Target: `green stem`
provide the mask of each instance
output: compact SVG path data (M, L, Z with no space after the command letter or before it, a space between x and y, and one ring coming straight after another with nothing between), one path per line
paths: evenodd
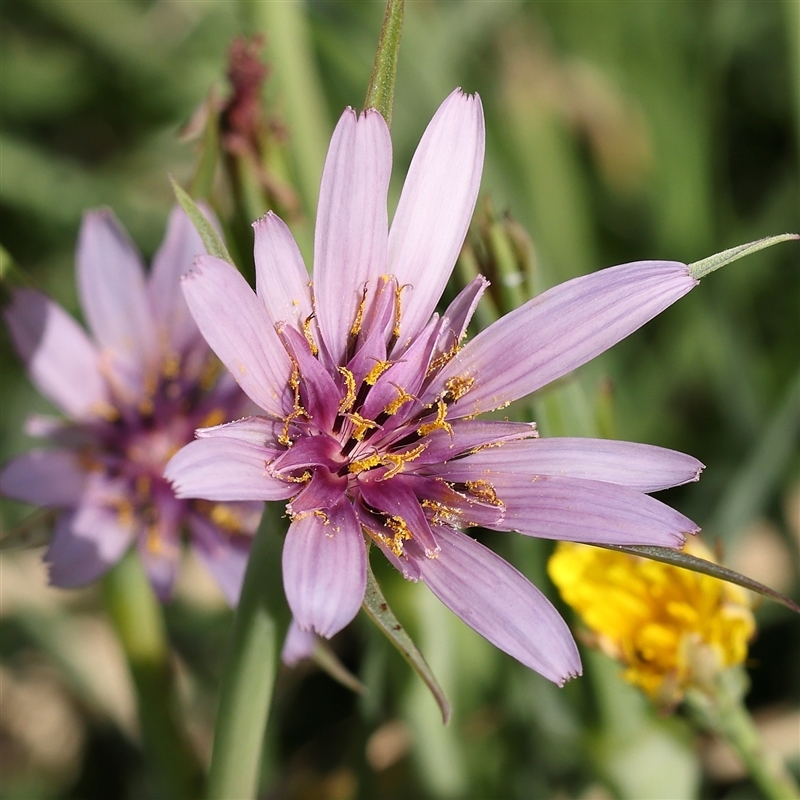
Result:
M131 552L110 570L103 582L107 606L127 658L136 691L142 738L147 757L158 771L166 796L170 798L192 800L201 794L202 778L199 767L178 720L178 710L175 697L175 685L161 607L154 595L137 555Z
M370 82L365 101L365 109L376 108L381 114L391 128L393 99L404 10L404 0L388 0Z
M249 558L239 603L234 622L227 662L221 685L207 795L210 800L245 800L256 797L259 780L263 738L270 709L280 650L279 631L272 610L283 587L273 577L280 562L280 543L272 531L268 512L255 537Z
M780 760L765 751L758 731L751 716L744 705L742 686L746 679L740 669L730 669L720 675L713 696L696 690L687 694L686 701L694 717L703 728L725 739L736 751L751 778L768 800L799 800L800 790Z

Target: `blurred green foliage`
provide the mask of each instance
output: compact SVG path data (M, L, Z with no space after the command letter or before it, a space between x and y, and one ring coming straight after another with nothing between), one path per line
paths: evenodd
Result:
M395 203L415 145L439 102L457 85L481 93L487 120L487 158L482 189L498 218L509 213L532 237L528 278L539 291L565 279L616 263L649 257L692 261L742 242L800 227L800 6L792 0L629 2L426 2L407 3L394 110L395 173L390 202ZM262 34L269 73L264 94L268 115L280 124L279 171L301 198L292 224L309 256L313 213L327 139L343 106L362 104L384 8L382 3L135 0L28 0L0 6L0 203L4 274L40 287L78 314L71 259L81 212L90 206L111 205L146 254L153 253L173 201L167 173L190 185L201 145L178 137L212 88L225 98L226 53L233 36ZM680 718L659 719L640 695L617 679L615 666L584 649L586 676L560 690L493 649L431 598L376 560L375 571L398 617L411 631L454 705L454 721L445 729L422 685L377 631L361 619L333 643L339 655L370 689L360 698L308 667L280 676L264 765L264 796L286 798L593 798L756 797L748 781L705 770L689 729ZM608 435L692 452L708 466L701 482L670 493L667 500L698 521L734 562L737 553L777 552L758 577L798 596L800 473L800 252L791 242L724 269L632 338L533 401L542 434ZM56 632L103 620L99 594L82 592L66 602L52 589L35 612L16 600L3 611L1 694L14 709L34 678L57 693L82 744L69 760L31 750L7 713L0 725L3 795L10 798L161 798L132 728L92 686L92 673ZM164 610L183 688L182 703L199 757L205 760L230 613L186 594ZM799 707L800 624L771 604L759 610L761 630L753 649L751 702L755 708ZM2 332L2 459L30 447L21 427L26 413L47 408L26 381ZM546 590L546 543L488 533L483 539ZM249 230L225 199L218 202L235 253L247 259ZM4 527L18 523L26 509L4 502ZM4 555L6 575L17 562Z

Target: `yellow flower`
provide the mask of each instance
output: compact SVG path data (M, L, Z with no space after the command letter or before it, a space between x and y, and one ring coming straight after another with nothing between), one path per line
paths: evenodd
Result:
M644 690L658 705L669 706L679 702L688 688L695 687L709 691L719 670L744 662L755 625L747 593L739 587L705 575L642 558L594 547L561 542L548 563L548 572L566 602L577 612L594 635L593 641L599 648L625 665L624 678ZM700 542L694 540L686 544L685 552L709 560L714 558Z

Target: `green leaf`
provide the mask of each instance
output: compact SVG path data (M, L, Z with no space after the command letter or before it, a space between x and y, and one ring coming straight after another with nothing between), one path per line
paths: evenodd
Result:
M212 193L219 155L219 116L215 94L212 89L204 104L206 118L202 136L202 146L197 168L191 184L191 194L195 197L210 197Z
M365 102L365 109L374 108L380 112L389 127L391 124L393 99L404 10L404 0L388 0L370 82Z
M643 557L711 576L737 585L781 603L796 613L800 613L800 607L794 601L756 581L721 565L688 554L679 550L654 546L629 546L601 544L597 546L635 556Z
M170 181L177 200L192 222L200 235L208 254L225 260L232 264L232 259L222 239L198 206L185 190L178 184L174 177L170 176Z
M362 607L367 614L389 639L430 690L441 711L443 721L446 725L451 716L451 706L442 689L424 658L409 635L391 611L368 563L367 576L367 586Z
M725 265L751 254L781 242L800 239L800 234L787 233L758 240L731 248L689 265L689 273L698 280Z
M368 688L353 675L341 661L327 642L317 638L312 656L313 662L334 680L357 694L364 694Z

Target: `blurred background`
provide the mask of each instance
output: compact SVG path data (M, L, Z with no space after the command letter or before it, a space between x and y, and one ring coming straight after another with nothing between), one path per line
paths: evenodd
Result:
M487 154L479 216L450 290L478 264L489 273L495 268L480 236L493 223L509 225L523 255L525 282L495 276L477 322L485 324L531 291L625 260L664 258L690 262L749 240L800 228L800 5L795 0L707 0L706 2L407 2L391 134L395 148L393 204L420 134L440 102L456 86L481 93L487 120ZM273 206L289 219L308 257L318 183L329 136L344 105L361 107L385 4L359 1L24 0L0 5L0 211L2 245L27 281L48 292L79 317L72 254L83 209L111 205L148 258L161 239L172 196L169 173L184 184L211 188L232 248L246 274L250 249L248 219ZM757 798L759 795L729 752L697 735L680 715L662 716L618 677L619 666L582 648L586 675L560 690L497 651L431 598L376 561L374 567L398 617L409 628L451 699L455 714L448 728L413 672L363 617L334 640L334 650L369 690L359 697L310 665L282 671L267 737L263 793L266 798ZM798 599L800 589L800 252L795 242L750 257L705 279L700 287L652 323L519 411L520 419L534 414L543 435L605 435L689 451L707 465L701 483L666 493L662 498L698 522L726 564ZM41 548L4 549L1 562L0 780L5 798L162 798L157 780L142 754L131 681L98 588L69 592L47 588ZM181 709L193 749L208 764L215 701L232 614L202 568L187 560L176 599L165 608ZM747 664L753 687L747 701L772 749L800 768L800 619L773 602L756 608L759 629ZM28 412L49 410L20 370L4 328L0 359L2 369L2 461L33 446L21 429ZM256 184L245 166L252 155L231 118L230 62L242 64L242 48L265 63ZM500 534L481 536L554 598L544 569L551 545ZM208 116L223 111L223 154L217 173L208 172ZM13 530L32 509L2 501L3 531ZM230 58L235 37L262 37L262 45L239 45L239 62ZM240 93L247 80L232 70Z

